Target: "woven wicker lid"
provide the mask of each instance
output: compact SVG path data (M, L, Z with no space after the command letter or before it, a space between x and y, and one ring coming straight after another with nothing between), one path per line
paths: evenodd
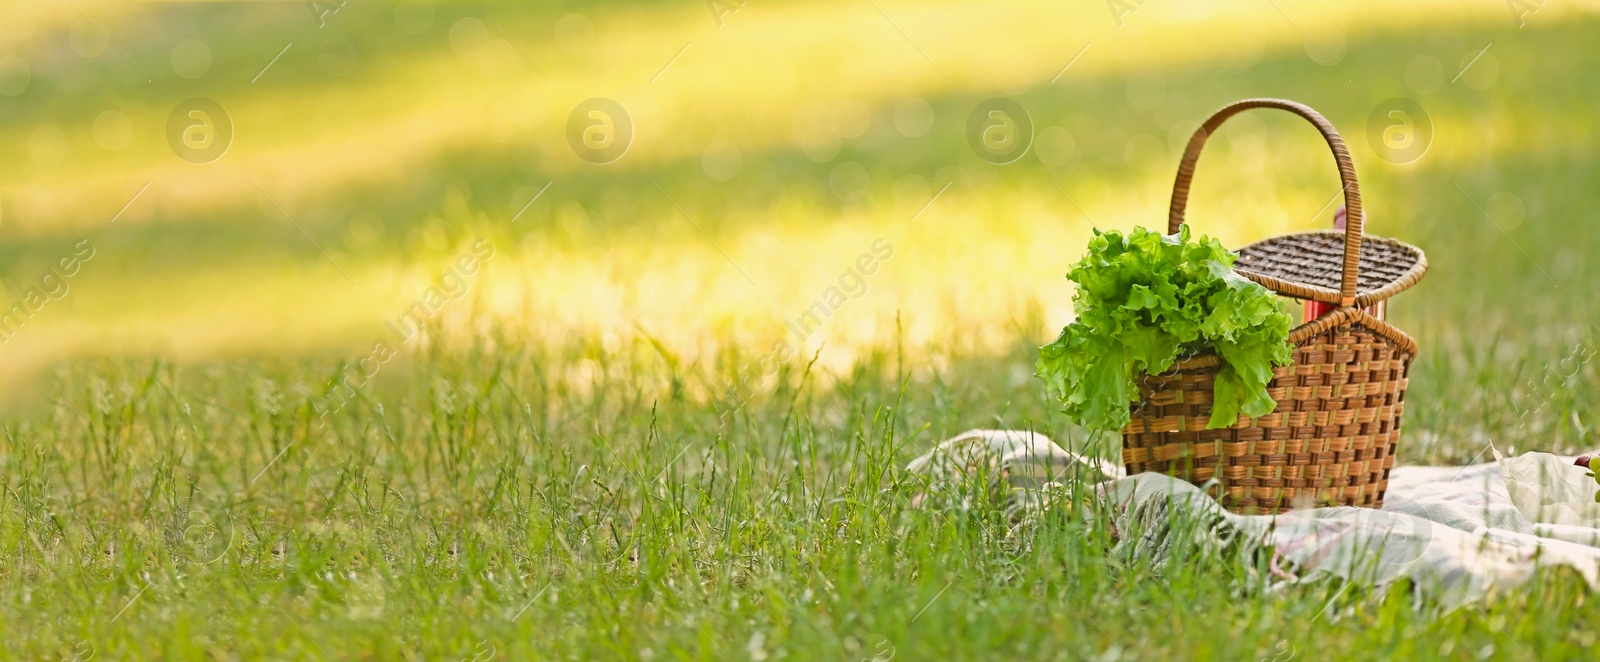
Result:
M1294 233L1266 239L1239 249L1239 258L1234 266L1237 272L1277 292L1305 298L1336 301L1340 293L1345 245L1344 232L1336 230L1318 230ZM1366 235L1361 242L1355 305L1365 307L1394 295L1416 283L1427 270L1426 257L1419 248L1393 239Z
M1207 140L1227 119L1248 109L1267 108L1287 111L1306 119L1322 134L1334 157L1344 187L1342 191L1349 220L1344 231L1310 231L1285 235L1257 242L1242 249L1235 267L1241 274L1280 294L1348 306L1365 307L1411 287L1424 275L1427 265L1423 252L1416 247L1391 239L1363 235L1365 216L1353 163L1342 137L1327 119L1307 105L1281 99L1259 98L1239 101L1223 107L1199 127L1189 142L1180 163L1169 208L1168 233L1176 233L1184 221L1189 191L1200 154Z

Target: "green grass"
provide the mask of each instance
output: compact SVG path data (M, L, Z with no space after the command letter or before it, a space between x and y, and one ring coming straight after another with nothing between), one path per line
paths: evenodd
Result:
M1075 449L1115 456L1061 419L1030 374L1035 350L1067 320L1065 272L1092 228L1161 224L1183 125L1231 99L1270 94L1320 108L1349 139L1375 231L1427 249L1431 274L1393 304L1391 319L1419 339L1399 459L1416 465L1485 461L1488 448L1572 452L1600 447L1600 373L1588 358L1600 344L1594 269L1600 60L1592 11L1552 2L1519 30L1503 7L1279 4L1217 6L1201 25L1155 2L1117 28L1100 5L876 1L751 2L719 30L697 2L480 3L554 80L546 83L498 38L472 56L452 47L451 26L480 15L470 4L441 2L425 34L401 33L385 3L354 3L321 32L298 3L81 3L154 79L144 83L113 48L80 58L65 43L77 15L66 3L25 5L56 17L8 49L33 66L26 94L0 98L0 140L20 157L0 160L0 304L9 305L81 237L98 247L67 299L49 304L0 353L0 659L874 659L1353 658L1554 659L1591 657L1599 621L1591 592L1566 572L1543 573L1528 587L1446 615L1402 585L1382 592L1325 581L1276 587L1258 552L1200 547L1176 522L1172 557L1158 567L1130 550L1099 508L1076 500L1024 525L1007 520L984 489L912 508L926 487L902 467L939 440L972 427L1034 428ZM1324 148L1297 119L1264 115L1216 138L1200 165L1190 220L1230 244L1328 222L1311 214L1339 188ZM466 300L449 305L429 342L405 347L322 425L312 408L397 316L478 236L498 249ZM1003 93L1017 97L1039 127L1069 130L1076 158L992 166L971 155L961 129L974 104ZM783 328L878 236L894 242L895 256L810 344L769 379L750 375ZM559 131L573 103L613 95L647 120L629 157L602 169L575 160ZM223 101L242 128L229 156L205 168L176 162L160 132L171 105L194 95ZM1373 104L1396 95L1417 98L1436 122L1432 149L1413 165L1383 163L1365 140ZM796 142L797 125L841 101L865 103L872 127L819 163ZM173 44L193 36L212 45L212 71L189 81L167 66ZM574 11L591 17L600 36L587 53L561 49L551 26ZM737 144L745 166L731 183L707 178L700 155L713 140ZM97 148L90 125L107 109L127 113L137 130L125 149ZM912 95L934 108L935 128L916 139L896 131L895 106ZM59 164L31 161L30 136L46 123L67 133L72 154ZM337 78L318 66L319 43L347 37L361 54L355 72ZM1288 17L1325 44L1337 25L1347 48L1338 70L1314 63ZM870 173L866 196L844 201L830 190L831 172L848 160ZM1488 43L1498 79L1448 82L1464 59ZM1155 73L1171 95L1156 111L1132 107L1130 90ZM1438 90L1412 90L1405 71L1421 55L1443 64ZM1128 161L1127 140L1145 134L1167 145L1166 154ZM644 83L688 40L695 45L658 84ZM155 184L114 226L106 221L144 181ZM556 183L516 224L506 222L545 181ZM247 82L289 40L296 46L257 83ZM1057 83L1047 82L1087 42L1094 45ZM919 207L948 180L952 188L913 222ZM747 403L734 405L727 386L749 382ZM295 217L289 225L246 178Z
M76 646L103 658L468 658L487 650L502 659L754 659L971 658L1111 659L1115 656L1259 659L1297 650L1303 660L1335 652L1352 657L1559 659L1587 655L1596 634L1592 596L1571 573L1546 573L1524 590L1442 616L1402 585L1382 594L1327 581L1274 587L1261 554L1201 547L1175 523L1172 554L1160 567L1120 546L1103 510L1080 500L1021 526L1006 520L985 489L917 510L911 499L928 487L903 471L905 461L943 437L975 425L1033 427L1079 449L1089 441L1062 425L1031 380L1006 377L1031 359L1026 345L1000 356L945 356L943 369L899 358L893 344L876 350L849 374L830 374L794 361L730 416L721 397L699 403L687 394L717 389L725 380L710 366L674 366L641 337L617 346L438 348L416 362L392 362L323 430L309 408L334 365L248 360L181 368L162 363L87 363L52 375L51 407L5 425L0 535L0 624L9 657L69 657Z

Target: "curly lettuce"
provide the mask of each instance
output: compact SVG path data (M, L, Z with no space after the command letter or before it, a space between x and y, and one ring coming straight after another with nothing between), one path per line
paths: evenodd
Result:
M1253 417L1268 415L1277 405L1266 391L1275 367L1292 362L1292 347L1286 342L1292 321L1283 302L1269 290L1237 274L1232 268L1236 256L1211 237L1192 241L1186 224L1176 235L1163 235L1138 227L1129 234L1096 231L1085 256L1067 274L1078 287L1073 301L1077 316L1051 344L1041 347L1036 374L1062 403L1064 413L1088 429L1118 431L1130 422L1130 404L1139 400L1136 378L1167 372L1179 356L1212 351L1222 360L1214 382L1214 397L1208 428L1223 428L1235 424L1241 414Z

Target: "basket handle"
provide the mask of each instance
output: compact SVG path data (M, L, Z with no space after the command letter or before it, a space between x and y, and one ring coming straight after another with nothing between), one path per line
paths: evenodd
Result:
M1175 180L1169 212L1168 234L1176 233L1183 222L1190 185L1199 155L1209 136L1226 120L1243 111L1256 108L1274 108L1291 112L1309 121L1319 130L1331 149L1340 174L1347 213L1343 267L1340 297L1342 306L1353 306L1356 297L1359 262L1364 222L1359 189L1352 161L1343 139L1329 121L1309 106L1293 101L1269 98L1255 98L1238 101L1221 108L1198 129L1188 143Z

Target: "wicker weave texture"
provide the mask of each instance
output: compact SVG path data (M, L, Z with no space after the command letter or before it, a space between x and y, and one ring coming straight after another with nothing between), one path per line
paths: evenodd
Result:
M1228 428L1207 431L1219 358L1211 353L1180 361L1168 374L1146 378L1123 438L1123 459L1129 473L1162 472L1200 485L1215 480L1213 493L1225 507L1238 512L1275 513L1297 507L1325 505L1381 507L1397 447L1409 368L1418 351L1414 339L1363 309L1414 285L1426 271L1428 261L1420 249L1392 239L1365 236L1360 191L1351 157L1342 138L1327 119L1306 105L1279 99L1246 99L1221 108L1194 133L1180 162L1169 209L1169 232L1177 232L1184 220L1190 186L1204 144L1228 118L1247 110L1263 108L1287 111L1308 120L1324 136L1340 174L1349 221L1344 231L1306 231L1257 242L1241 250L1237 272L1281 295L1337 304L1337 308L1290 331L1288 342L1295 346L1293 363L1276 370L1267 391L1278 404L1272 413L1252 420L1244 417Z
M1242 274L1278 292L1305 298L1327 299L1337 296L1342 284L1342 262L1346 247L1344 233L1330 230L1293 233L1256 242L1238 250L1240 257L1234 266ZM1365 307L1410 287L1422 277L1428 265L1421 249L1389 238L1366 236L1361 242L1356 305ZM1320 288L1322 296L1314 296Z
M1254 419L1242 418L1233 428L1205 430L1211 407L1215 361L1196 369L1180 365L1170 373L1147 379L1142 387L1143 405L1137 406L1123 436L1123 459L1129 473L1159 471L1200 485L1214 478L1220 483L1213 493L1226 507L1237 512L1276 513L1295 507L1334 505L1381 507L1398 440L1411 356L1392 341L1353 322L1336 327L1296 347L1294 364L1278 369L1268 391L1279 404L1271 414Z

